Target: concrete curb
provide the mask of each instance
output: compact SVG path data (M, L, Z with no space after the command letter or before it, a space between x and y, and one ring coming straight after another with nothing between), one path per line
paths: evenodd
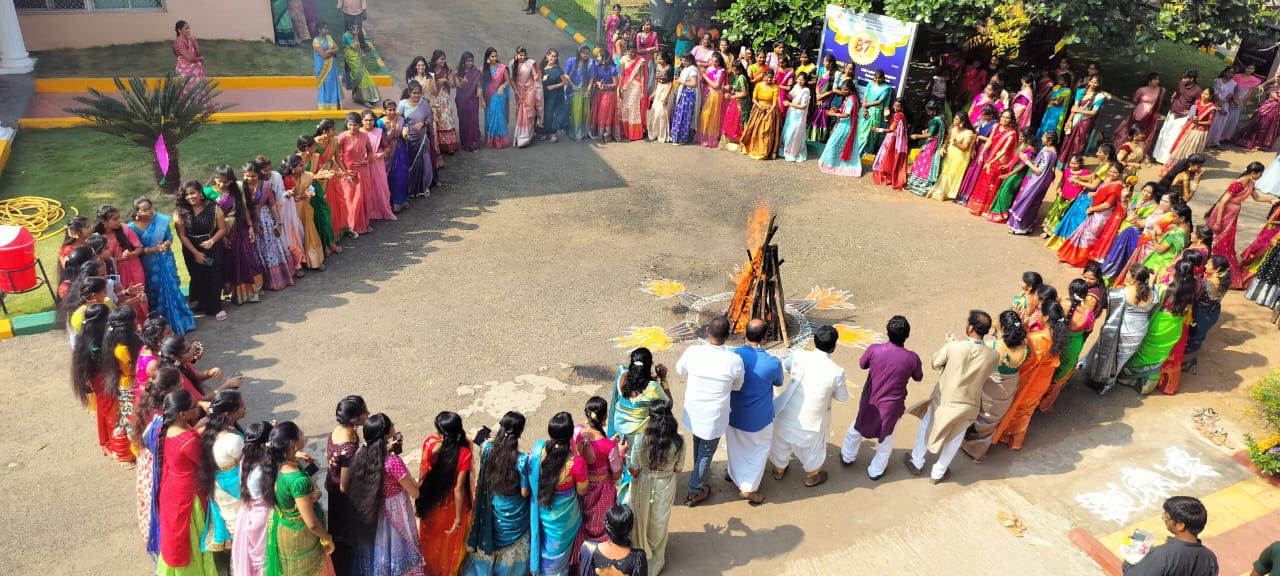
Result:
M593 54L599 54L600 49L595 43L590 41L582 34L575 29L544 5L538 8L538 12L549 20L559 29L563 31L567 34L579 45L584 45L591 49Z
M307 88L315 86L315 79L311 76L240 76L238 77L210 77L219 82L219 89L266 89ZM106 92L112 92L116 90L113 78L49 78L35 80L35 93L85 93L90 88ZM393 86L392 77L388 75L374 75L373 79L376 86ZM386 68L376 50L370 50L382 68ZM154 77L145 78L149 85L154 85L161 79Z

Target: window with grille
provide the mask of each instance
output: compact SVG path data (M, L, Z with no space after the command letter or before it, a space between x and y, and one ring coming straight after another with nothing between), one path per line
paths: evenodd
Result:
M20 11L100 11L123 10L155 10L164 8L163 0L14 0L15 8Z

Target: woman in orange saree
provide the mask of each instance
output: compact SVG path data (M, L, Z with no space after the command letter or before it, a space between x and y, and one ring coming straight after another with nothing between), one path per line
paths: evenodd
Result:
M423 442L420 472L420 496L416 503L416 511L419 518L419 541L427 576L452 576L456 574L465 556L465 547L472 518L472 497L469 478L472 466L472 455L461 417L452 412L440 412L435 419L436 434L427 437Z
M1036 298L1042 300L1038 311L1027 320L1028 337L1027 344L1030 350L1030 358L1021 365L1018 378L1019 386L1012 403L1004 418L992 435L992 444L1005 443L1013 450L1020 450L1025 439L1029 423L1043 396L1050 386L1053 373L1059 364L1059 354L1068 341L1068 330L1065 312L1056 299L1056 290L1045 284L1037 293Z

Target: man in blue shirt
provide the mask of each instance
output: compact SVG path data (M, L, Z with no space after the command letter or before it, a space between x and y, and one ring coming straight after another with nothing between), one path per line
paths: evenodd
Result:
M746 325L745 334L748 343L734 350L743 360L745 374L742 389L731 392L729 426L725 434L728 462L726 479L736 484L744 497L753 505L760 505L765 500L759 489L773 437L773 388L784 384L782 363L764 350L768 326L762 319L753 319Z

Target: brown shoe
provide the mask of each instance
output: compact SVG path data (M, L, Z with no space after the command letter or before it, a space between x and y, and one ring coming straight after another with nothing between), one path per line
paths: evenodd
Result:
M710 493L711 491L709 486L704 485L701 490L695 493L691 493L687 496L686 503L687 507L693 507L709 498Z
M820 471L815 474L806 477L804 484L805 486L810 488L818 486L826 482L828 478L828 473L824 471Z
M749 493L743 493L742 496L748 501L751 506L758 506L762 504L765 500L764 495L759 492L753 492Z
M911 455L909 452L904 454L903 460L906 467L911 474L917 476L921 476L923 473L923 469L915 465L914 464L911 459Z

